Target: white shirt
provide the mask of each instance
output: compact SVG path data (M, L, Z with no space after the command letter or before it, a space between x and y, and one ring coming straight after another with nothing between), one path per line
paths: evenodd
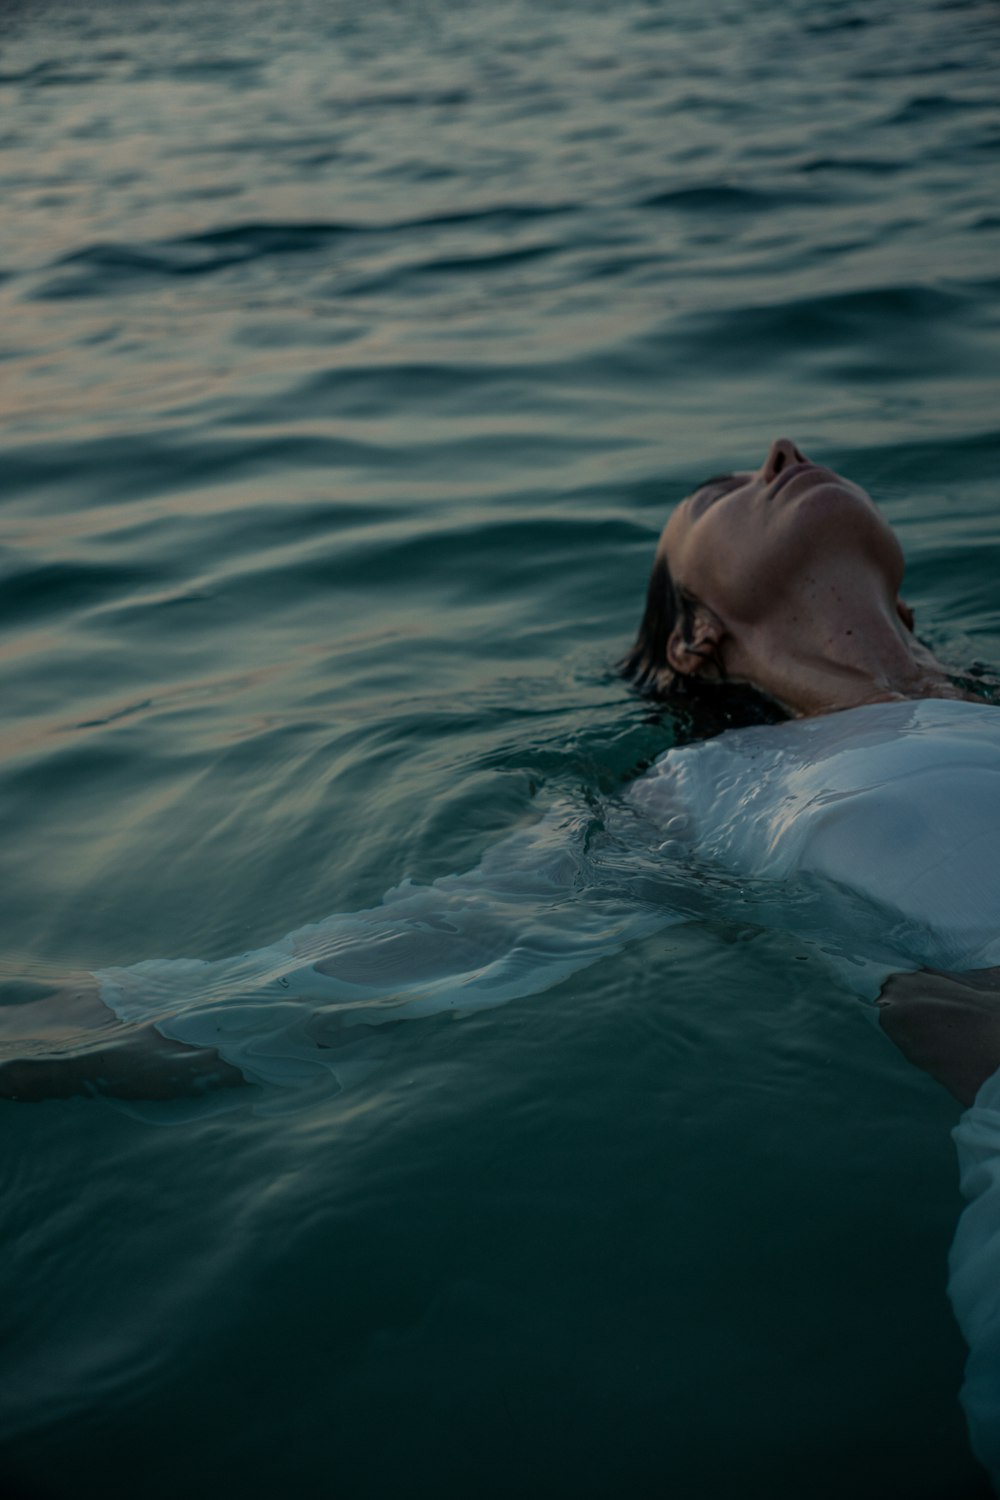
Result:
M825 716L727 732L709 742L669 751L630 789L629 801L707 866L753 883L785 882L790 929L801 930L793 909L811 890L814 906L805 923L811 930L825 924L847 950L851 927L860 953L905 967L978 968L1000 963L1000 711L990 705L958 700L929 699L869 705Z

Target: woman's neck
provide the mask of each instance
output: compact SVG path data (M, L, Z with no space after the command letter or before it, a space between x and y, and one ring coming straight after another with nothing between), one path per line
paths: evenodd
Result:
M952 683L943 664L909 631L897 614L895 604L869 599L847 611L842 608L820 612L812 599L808 609L792 604L757 629L742 633L738 648L734 643L722 653L728 675L749 681L781 703L796 717L814 716L871 703L904 699L973 697Z

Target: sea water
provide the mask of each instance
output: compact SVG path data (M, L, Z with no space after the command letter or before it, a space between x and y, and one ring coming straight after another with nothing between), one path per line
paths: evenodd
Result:
M989 3L824 0L457 3L54 0L0 11L0 676L5 711L0 729L0 1001L18 1006L68 974L164 958L218 959L464 870L563 806L599 828L624 785L689 727L628 691L614 669L636 626L656 535L672 503L703 475L757 463L780 434L869 487L902 538L919 634L958 670L1000 664L997 8ZM250 1496L739 1496L962 1500L986 1493L956 1401L965 1353L945 1298L946 1256L960 1206L949 1132L959 1107L893 1050L856 1000L792 933L715 913L643 934L548 988L469 1015L442 1012L372 1031L356 1067L323 1091L255 1088L130 1110L100 1097L3 1104L1 1491L19 1497Z

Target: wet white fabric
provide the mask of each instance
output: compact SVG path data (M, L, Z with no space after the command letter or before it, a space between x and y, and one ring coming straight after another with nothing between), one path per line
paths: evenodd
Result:
M970 1349L962 1395L974 1451L1000 1491L1000 1071L984 1082L973 1104L952 1133L958 1151L961 1191L969 1201L960 1219L950 1256L948 1292L959 1324Z
M346 1059L326 1045L347 1026L486 1008L547 990L573 972L670 923L713 914L791 929L819 943L848 986L871 998L894 968L976 968L1000 961L996 918L1000 871L1000 711L983 704L928 700L872 705L829 716L725 733L714 740L669 751L623 795L598 809L565 801L491 850L476 869L422 886L406 883L388 892L379 908L335 916L301 927L274 943L232 958L152 960L97 974L103 998L124 1022L151 1021L176 1040L217 1048L255 1081L295 1085L318 1071L342 1071Z
M448 1012L463 1013L494 1007L550 988L565 977L664 925L685 919L682 913L638 895L612 839L603 841L604 862L588 848L593 813L565 804L554 807L541 822L514 834L492 849L475 870L421 886L407 882L387 893L380 907L331 917L295 930L276 943L220 960L158 959L96 973L103 999L125 1023L153 1021L166 1036L195 1046L214 1047L252 1081L295 1087L332 1071L341 1082L362 1063L348 1053L349 1029Z
M843 926L867 904L880 915L885 964L907 968L930 966L952 969L982 968L1000 962L1000 714L993 706L962 701L926 700L871 705L832 715L728 733L704 745L668 752L628 795L653 820L686 840L703 860L755 881L785 882L806 877L825 886L830 902L828 926L850 939ZM874 973L856 987L871 990Z

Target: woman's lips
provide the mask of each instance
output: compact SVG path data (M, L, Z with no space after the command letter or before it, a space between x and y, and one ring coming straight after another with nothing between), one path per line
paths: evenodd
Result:
M786 466L781 471L771 485L769 498L773 498L790 483L801 476L812 473L826 475L829 471L823 469L819 466L808 461L801 461Z

